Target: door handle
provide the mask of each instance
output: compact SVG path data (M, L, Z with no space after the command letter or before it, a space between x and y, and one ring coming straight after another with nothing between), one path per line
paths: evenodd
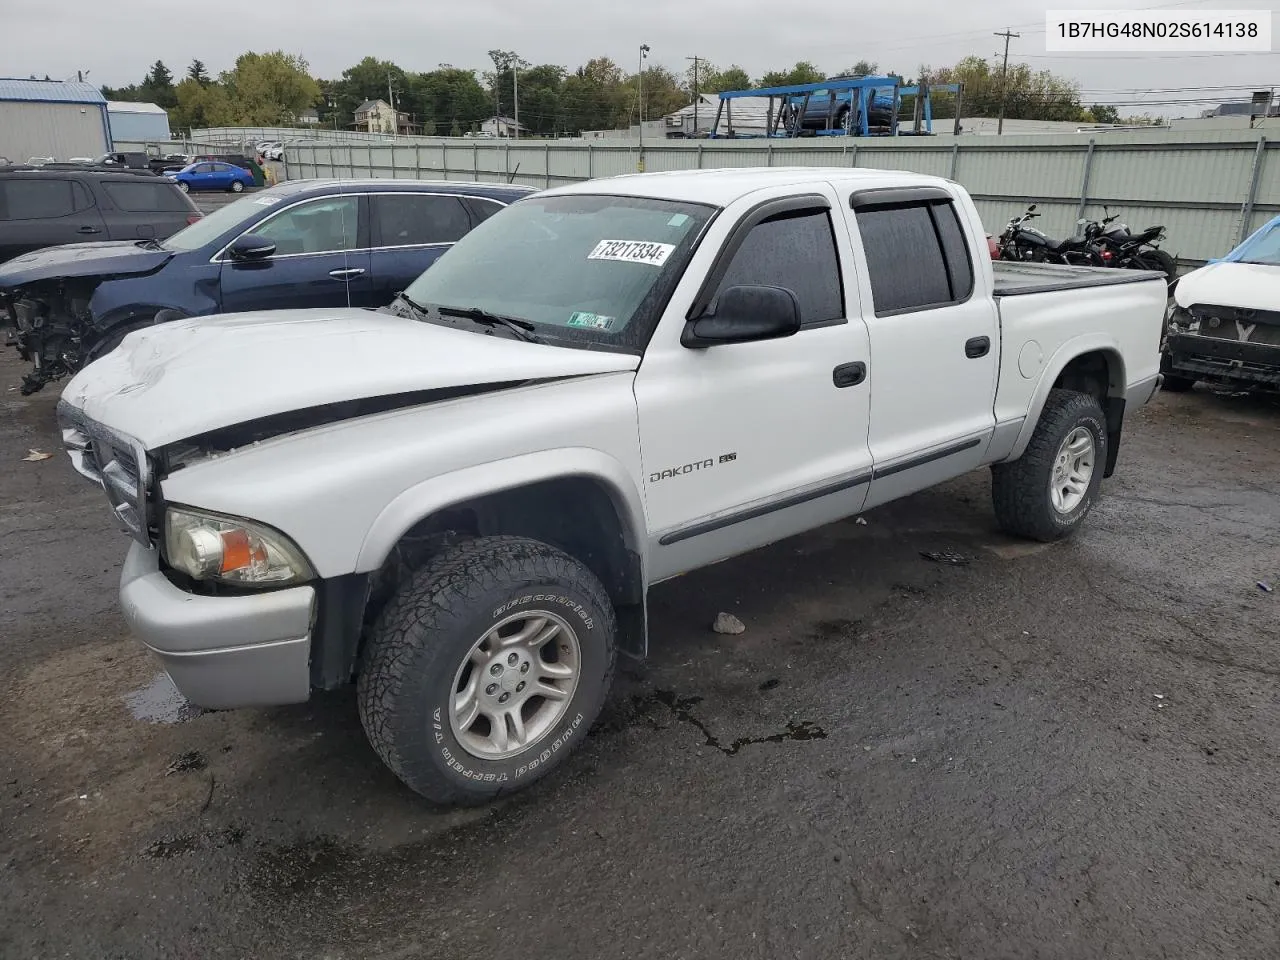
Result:
M362 268L348 268L346 269L337 269L329 272L329 276L336 279L345 280L364 274L365 270Z
M990 338L985 336L971 338L965 342L965 354L967 358L973 359L980 358L988 354L991 343Z
M853 362L840 365L834 368L832 376L834 385L839 388L854 386L862 383L866 377L866 365L862 362Z
M83 225L77 231L82 234L96 234L100 232L99 229L90 225Z

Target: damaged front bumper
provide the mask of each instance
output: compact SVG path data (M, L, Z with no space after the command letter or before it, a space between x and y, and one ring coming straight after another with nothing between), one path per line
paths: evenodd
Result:
M203 596L188 592L171 583L159 567L158 551L134 542L125 560L120 583L121 606L132 631L157 657L179 691L195 705L212 709L279 705L306 701L310 692L310 652L316 593L311 585L233 596Z
M1275 389L1280 389L1280 344L1258 343L1205 336L1195 333L1179 333L1171 332L1168 337L1165 360L1165 373L1195 379L1209 380Z

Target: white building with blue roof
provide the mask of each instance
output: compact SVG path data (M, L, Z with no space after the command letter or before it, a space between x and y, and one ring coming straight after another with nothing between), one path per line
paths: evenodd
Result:
M76 157L95 157L111 150L112 145L107 102L98 89L89 83L74 81L47 81L0 78L0 155L17 164L33 157L51 157L60 160Z

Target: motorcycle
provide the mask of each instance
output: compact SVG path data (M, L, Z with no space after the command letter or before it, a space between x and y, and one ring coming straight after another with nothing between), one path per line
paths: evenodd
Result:
M1106 265L1124 269L1154 270L1165 274L1168 286L1171 290L1177 278L1175 258L1158 247L1158 243L1167 237L1163 225L1152 226L1137 234L1132 233L1127 223L1117 222L1118 215L1111 215L1104 205L1104 219L1098 223L1097 242Z
M1084 266L1103 266L1101 252L1097 246L1095 232L1090 222L1085 220L1079 221L1077 234L1061 240L1055 240L1042 231L1029 225L1029 221L1040 216L1036 211L1037 205L1032 203L1024 213L1010 220L997 242L1002 260L1027 262L1045 262Z

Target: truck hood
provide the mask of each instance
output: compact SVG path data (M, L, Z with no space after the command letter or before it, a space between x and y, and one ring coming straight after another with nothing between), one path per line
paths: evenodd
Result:
M636 370L639 356L536 344L359 309L274 311L262 314L247 313L180 320L128 334L117 349L82 369L65 387L62 399L91 419L133 437L149 449L248 422L337 403L486 385L496 385Z
M1235 262L1220 262L1205 266L1188 274L1180 279L1175 290L1175 299L1179 306L1188 307L1198 304L1229 306L1244 309L1280 311L1280 266Z
M137 241L108 241L104 242L80 243L44 248L21 255L0 265L0 289L23 285L35 281L58 278L148 273L160 267L174 255L172 251L150 248Z

